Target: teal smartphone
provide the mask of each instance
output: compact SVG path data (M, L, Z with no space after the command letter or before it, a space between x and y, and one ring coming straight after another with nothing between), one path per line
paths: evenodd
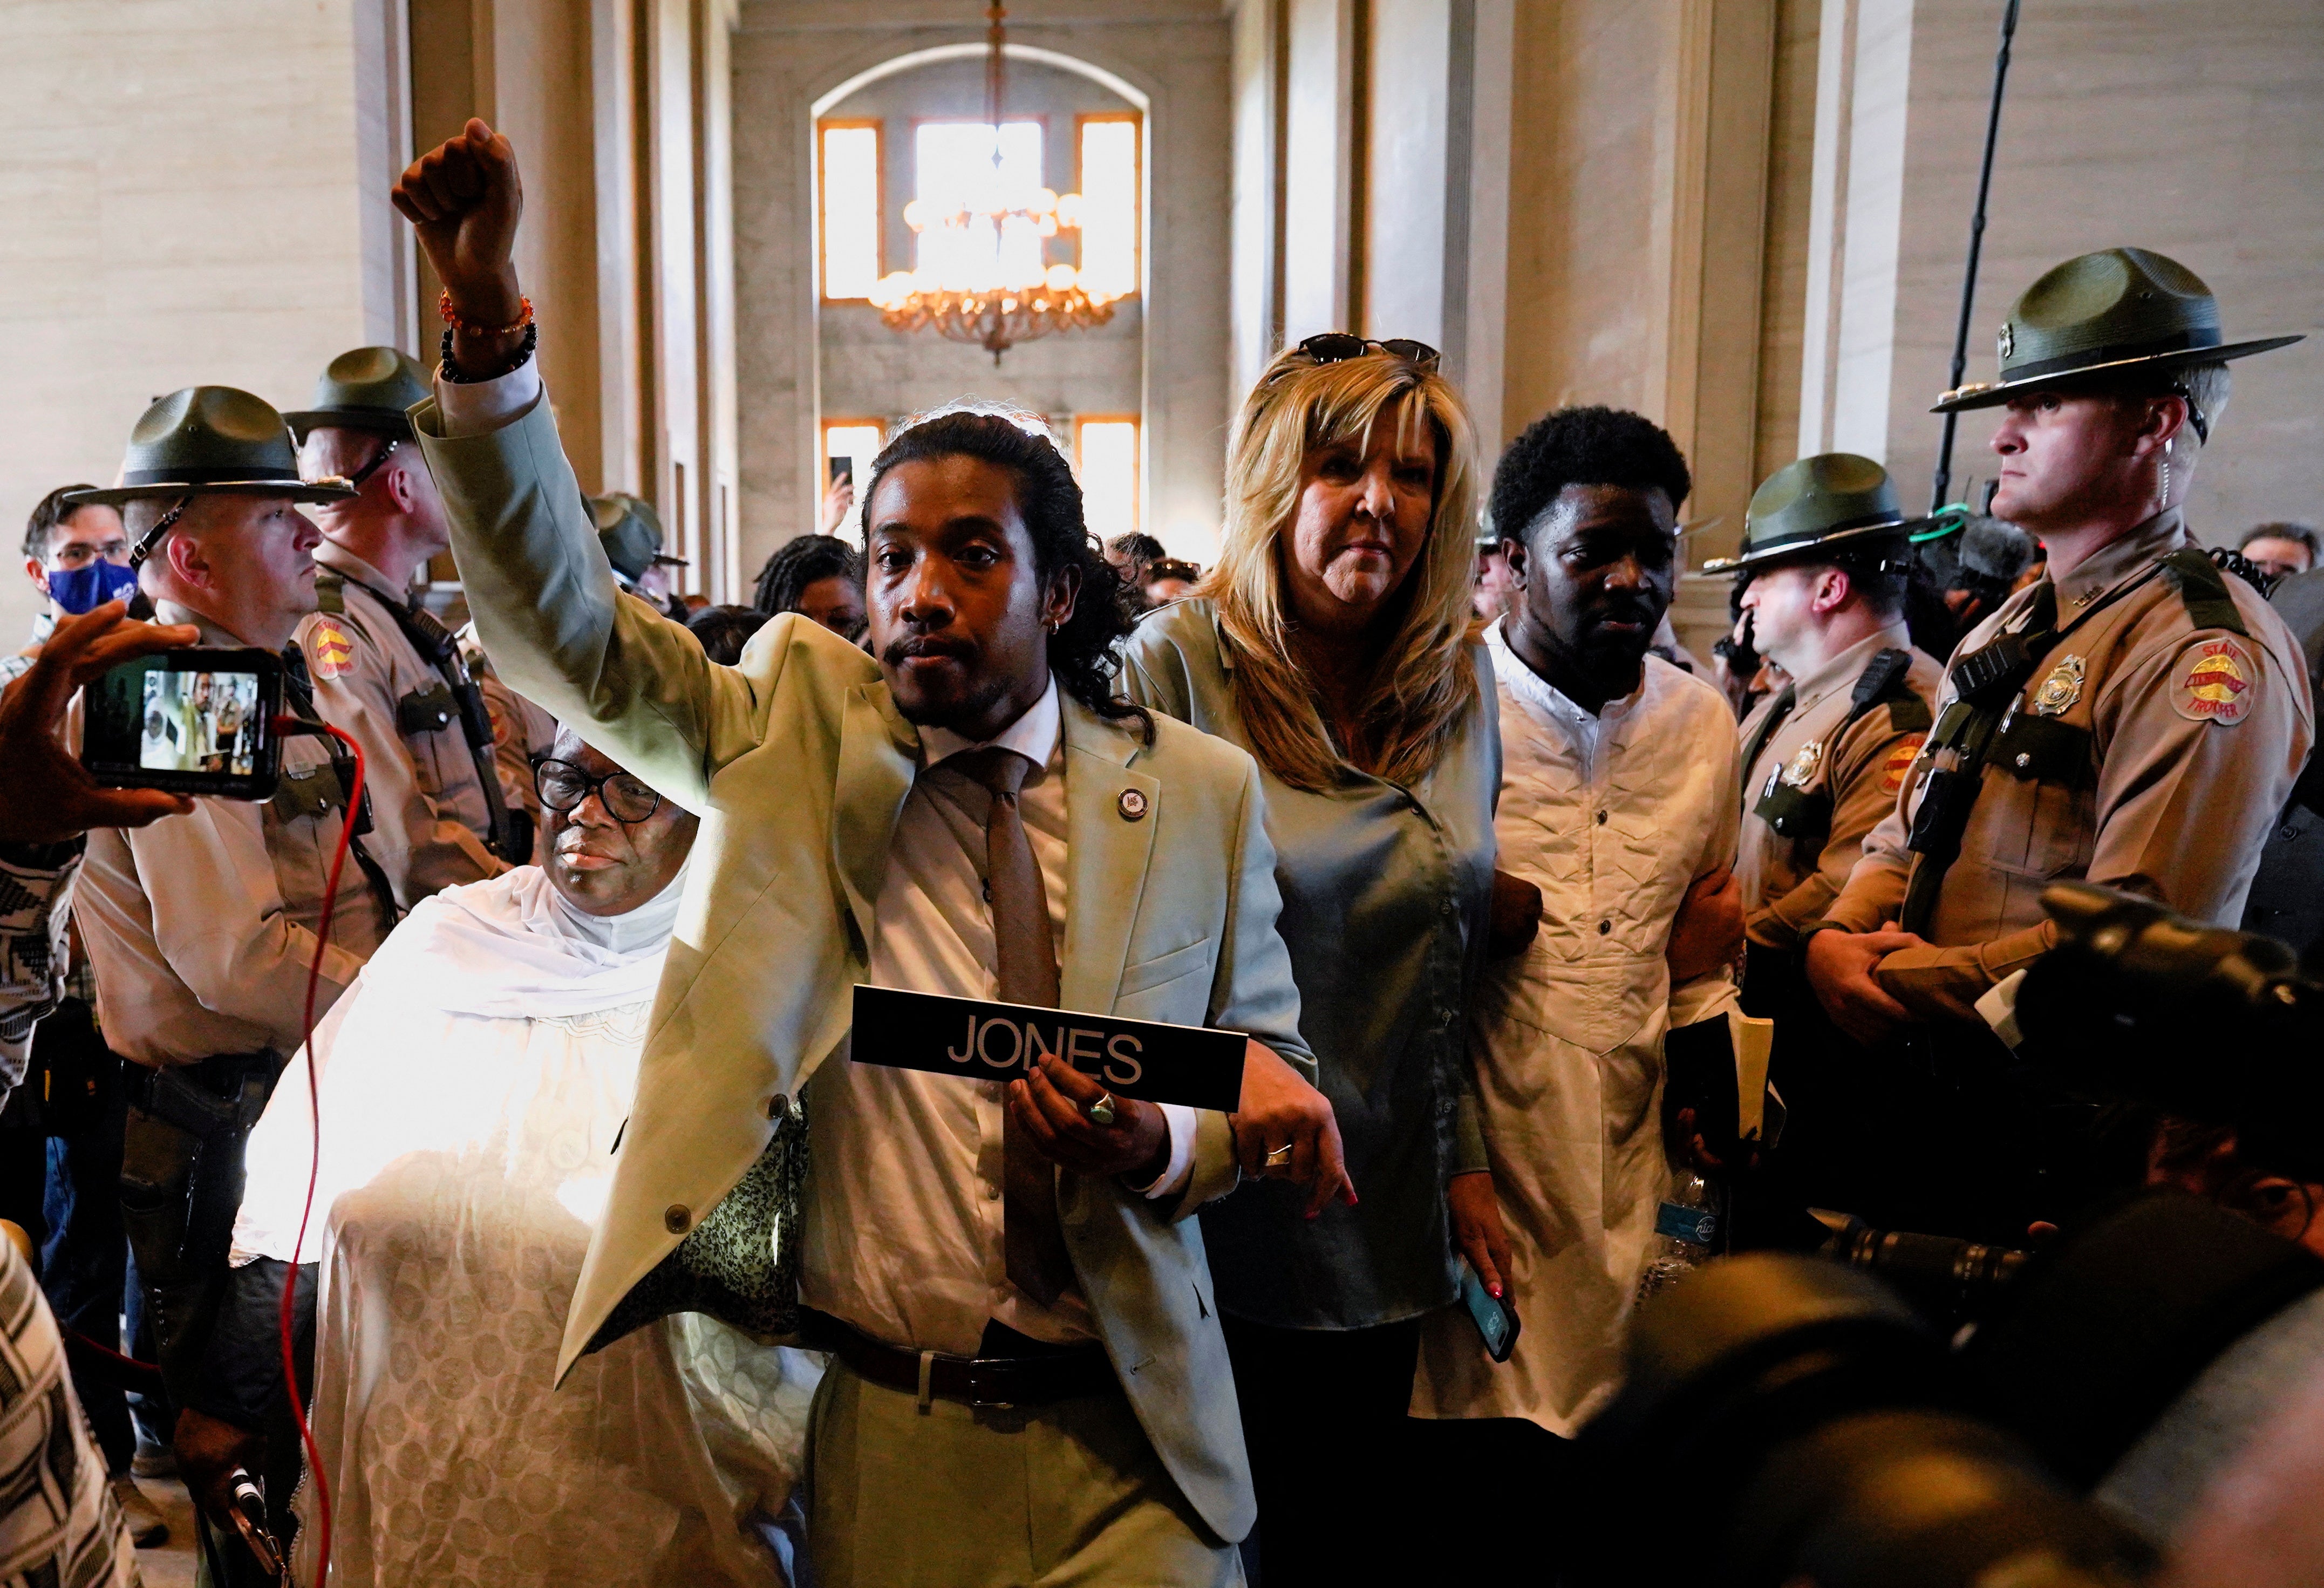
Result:
M1512 1353L1520 1332L1520 1320L1511 1301L1493 1297L1464 1258L1460 1262L1460 1297L1482 1337L1489 1357L1496 1363L1505 1362Z

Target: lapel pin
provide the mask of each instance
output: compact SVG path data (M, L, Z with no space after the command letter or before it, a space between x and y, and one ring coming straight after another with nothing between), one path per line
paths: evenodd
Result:
M1133 822L1141 819L1148 810L1148 800L1142 791L1135 789L1123 789L1118 798L1118 809L1123 819Z

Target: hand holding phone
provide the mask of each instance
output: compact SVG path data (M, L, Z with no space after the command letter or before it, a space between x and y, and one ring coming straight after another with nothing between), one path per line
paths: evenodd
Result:
M1478 1329L1491 1361L1497 1363L1506 1362L1513 1351L1522 1327L1513 1303L1505 1296L1498 1299L1489 1293L1465 1258L1459 1260L1461 1300Z
M72 695L127 658L185 644L199 637L192 625L160 625L125 621L124 605L117 600L60 622L30 669L0 693L0 764L8 770L0 785L0 842L36 845L69 841L95 827L138 827L189 809L181 798L156 790L122 791L103 788L72 755L59 735Z
M272 798L280 777L281 744L273 725L281 709L283 679L281 656L262 648L193 647L167 651L119 664L91 682L86 688L81 762L96 782L114 787L158 789L190 795L257 801Z

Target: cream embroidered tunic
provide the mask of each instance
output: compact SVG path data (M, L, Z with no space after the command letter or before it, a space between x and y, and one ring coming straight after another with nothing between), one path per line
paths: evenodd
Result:
M1649 654L1640 690L1591 716L1514 656L1498 622L1488 632L1498 689L1504 766L1496 825L1499 868L1537 883L1545 897L1540 933L1524 955L1489 965L1471 1005L1470 1033L1487 1143L1513 1251L1514 1299L1523 1328L1511 1360L1493 1365L1464 1309L1455 1307L1425 1320L1412 1413L1433 1417L1526 1417L1559 1435L1571 1435L1613 1391L1623 1326L1669 1177L1658 1121L1665 1031L1735 1008L1736 987L1726 970L1672 988L1664 957L1676 910L1694 879L1733 861L1740 812L1736 725L1714 688Z

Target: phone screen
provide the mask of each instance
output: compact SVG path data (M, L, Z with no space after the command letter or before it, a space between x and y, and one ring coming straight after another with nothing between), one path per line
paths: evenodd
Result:
M256 649L192 648L141 658L112 669L90 685L86 692L81 760L97 781L112 786L158 788L191 794L252 799L272 798L279 773L279 744L272 725L281 706L281 660L272 652Z
M853 457L844 456L828 456L827 462L830 478L834 483L844 476L852 476L853 463Z

